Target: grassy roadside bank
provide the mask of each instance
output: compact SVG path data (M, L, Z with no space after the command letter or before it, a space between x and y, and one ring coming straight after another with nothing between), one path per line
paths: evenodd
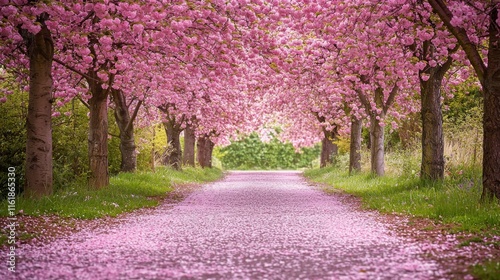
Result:
M83 219L93 219L108 216L113 216L145 207L153 207L158 205L163 197L173 189L173 185L209 182L214 181L222 177L222 170L216 169L184 168L181 172L162 167L153 172L121 173L110 178L110 187L95 191L88 190L85 178L63 190L57 191L52 195L38 200L27 199L21 196L16 199L16 212L32 216L55 215ZM0 201L0 217L7 217L7 201Z
M428 218L446 225L447 231L451 233L470 233L477 235L476 239L465 240L460 246L467 246L474 242L483 242L482 237L500 236L500 206L497 202L480 204L481 185L480 171L472 169L463 169L448 175L444 181L439 183L428 183L420 181L416 175L406 176L391 176L377 177L364 173L349 176L348 172L334 167L320 169L312 169L305 171L304 175L312 181L324 184L327 192L336 192L341 191L361 198L363 206L384 213L397 213L419 218ZM470 268L470 272L478 279L500 279L500 258L494 258ZM500 244L492 244L496 247L500 247Z

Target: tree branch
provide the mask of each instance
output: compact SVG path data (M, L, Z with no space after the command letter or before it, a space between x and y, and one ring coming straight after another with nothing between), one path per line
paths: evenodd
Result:
M481 84L484 86L485 78L486 66L479 53L477 46L471 42L470 38L469 38L465 29L453 26L451 22L453 15L445 3L441 0L428 0L429 4L432 6L433 10L441 19L450 32L454 35L465 52L473 67L476 73Z
M370 114L371 109L372 111L371 105L368 98L361 92L361 90L355 88L355 82L351 81L351 83L360 100L362 105L365 107L367 114ZM360 79L363 84L369 84L369 80L368 76L364 75L362 75L361 74Z
M388 110L392 105L394 102L396 96L399 90L399 87L395 84L389 95L388 99L387 100L383 106L384 113L386 114Z
M85 78L89 80L93 80L97 82L101 82L100 81L80 71L73 67L68 65L62 61L57 58L54 57L53 60L55 62L72 71Z
M120 138L120 136L118 135L113 134L109 132L108 131L108 135L109 135L116 138Z
M135 120L138 114L139 109L143 102L141 99L137 104L132 115L129 120L125 128L125 131L129 131L128 130Z
M449 70L453 62L453 58L450 56L449 55L446 61L443 65L439 67L436 74L437 74L439 78L440 78L444 77L445 73Z
M86 101L81 98L82 97L78 95L77 97L79 101L81 101L82 104L90 110L90 106Z

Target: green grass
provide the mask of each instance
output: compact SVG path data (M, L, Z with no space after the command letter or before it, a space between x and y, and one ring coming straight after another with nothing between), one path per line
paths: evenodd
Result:
M313 169L305 172L305 176L316 182L324 183L331 186L330 191L339 189L362 198L363 203L366 207L388 213L400 213L420 217L435 219L454 226L455 230L460 231L497 234L500 232L500 204L496 202L479 204L481 192L479 170L473 168L450 171L446 179L442 182L437 183L423 182L415 175L375 177L369 174L362 173L351 176L346 172L333 167L319 169Z
M481 187L480 170L473 168L456 168L447 171L447 175L444 181L436 183L421 181L414 172L410 175L376 177L369 174L362 173L351 176L346 172L334 167L306 170L305 176L316 182L327 184L327 191L332 192L340 190L362 198L362 202L365 207L388 213L397 213L437 220L452 226L449 230L475 233L482 236L495 235L500 234L500 205L497 200L490 203L480 203ZM470 271L476 279L500 279L500 260L492 260L473 266ZM473 237L461 242L459 246L469 246L473 243L483 243L483 237Z
M498 260L492 260L488 262L482 264L474 265L472 268L472 273L476 279L491 280L496 280L500 279L500 259Z
M115 216L122 213L145 207L153 207L159 205L159 200L172 190L172 185L177 184L199 183L217 180L223 175L219 169L184 168L182 172L166 168L158 168L156 172L123 173L110 178L110 186L96 191L89 190L84 180L76 182L66 189L57 191L54 195L35 200L18 197L16 201L16 210L23 210L23 214L36 216L53 214L66 217L93 219L105 216ZM7 217L7 203L4 199L0 204L0 216Z
M472 237L462 242L457 246L462 247L469 246L473 243L482 243L485 241L480 237Z

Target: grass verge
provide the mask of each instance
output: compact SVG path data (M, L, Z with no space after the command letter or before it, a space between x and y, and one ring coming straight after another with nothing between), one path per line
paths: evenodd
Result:
M172 190L172 186L178 184L201 183L217 180L222 177L222 171L218 169L185 168L181 171L177 171L167 168L159 168L154 172L123 173L110 178L110 186L94 191L88 189L85 180L76 182L66 189L58 191L52 195L38 200L28 199L21 196L16 199L16 211L22 211L24 215L38 216L54 214L58 216L85 219L93 219L108 216L114 217L122 213L145 207L153 207L158 205L163 197ZM7 217L7 201L0 202L0 217Z
M474 276L478 279L489 280L496 280L500 279L500 259L496 261L491 261L481 264L474 265L472 268L472 272Z
M480 236L498 236L500 232L500 204L496 201L489 203L479 203L482 189L481 185L480 170L472 168L466 169L458 169L450 171L442 182L434 183L421 181L415 174L408 176L392 176L376 177L370 174L362 173L350 176L347 172L334 167L319 169L313 169L305 171L305 176L315 182L327 184L326 192L336 192L340 190L361 198L364 207L377 210L383 213L397 213L436 220L448 225L447 229L452 232L464 232L476 234ZM500 259L495 258L480 264L471 267L470 272L478 279L500 279L500 270L499 263ZM472 243L483 242L482 237L476 237L463 242L458 246L468 246Z
M307 170L305 176L316 182L324 183L332 187L326 191L341 190L362 198L364 206L387 213L400 213L414 216L434 219L452 225L455 230L477 233L488 232L492 234L500 234L500 204L496 202L480 204L481 190L479 172L473 169L457 171L455 174L451 174L442 182L435 183L423 182L416 176L391 176L377 177L363 173L350 176L347 172L331 167L326 168Z

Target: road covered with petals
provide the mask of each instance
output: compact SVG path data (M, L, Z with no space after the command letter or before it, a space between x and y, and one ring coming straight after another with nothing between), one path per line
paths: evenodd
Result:
M381 221L374 212L364 211L345 203L337 196L327 195L307 183L298 172L232 172L222 181L207 185L176 205L163 205L142 215L128 215L122 222L96 229L87 229L42 246L24 245L18 249L17 279L266 279L430 279L443 277L443 271L435 261L424 259L418 243L400 237ZM15 276L4 271L0 271L0 278Z

